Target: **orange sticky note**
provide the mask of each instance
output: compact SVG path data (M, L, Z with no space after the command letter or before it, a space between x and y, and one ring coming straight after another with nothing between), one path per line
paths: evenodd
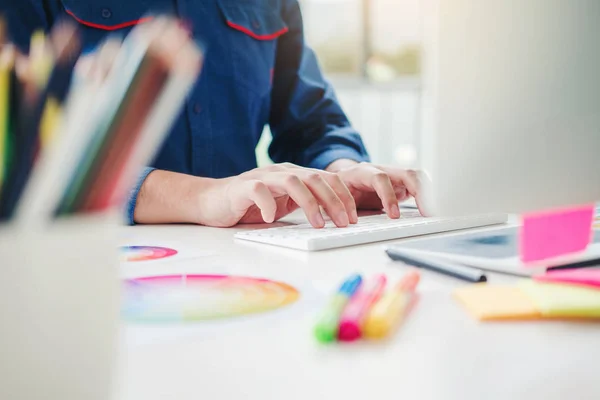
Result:
M464 287L455 291L455 296L472 315L480 320L503 320L526 319L536 319L542 317L537 307L530 297L525 294L519 287L513 286L493 286L486 284L477 284Z
M552 258L579 252L586 249L592 238L592 224L595 212L595 205L591 205L582 207L529 214L524 216L520 236L520 259L525 263L547 260Z

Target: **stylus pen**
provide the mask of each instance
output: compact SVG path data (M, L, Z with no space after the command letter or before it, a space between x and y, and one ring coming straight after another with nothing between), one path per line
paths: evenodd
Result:
M600 267L600 258L593 259L565 264L552 266L547 268L548 271L556 270L573 269L583 268L596 267Z
M391 259L396 261L400 261L412 266L422 268L458 278L470 282L486 282L488 277L480 270L474 268L461 265L447 261L441 261L418 256L395 248L389 248L385 251Z

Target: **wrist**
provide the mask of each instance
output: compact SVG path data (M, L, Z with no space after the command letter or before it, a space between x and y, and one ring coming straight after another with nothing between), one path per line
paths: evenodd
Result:
M161 170L155 170L146 177L140 189L134 213L134 219L136 223L148 224L175 223L199 223L201 217L200 200L202 195L215 179L203 178Z
M194 205L193 211L194 215L194 219L193 223L208 226L215 226L215 216L220 214L219 209L226 204L226 195L223 199L223 194L232 178L198 178L194 190L195 190Z
M357 164L358 164L358 162L354 160L348 159L339 159L334 161L325 168L325 170L329 172L336 173L344 169L349 168Z

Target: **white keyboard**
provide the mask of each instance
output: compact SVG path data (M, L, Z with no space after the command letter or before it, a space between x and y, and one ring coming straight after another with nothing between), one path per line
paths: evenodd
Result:
M418 211L411 211L403 210L401 219L395 220L390 219L385 214L372 216L360 217L358 224L343 228L337 228L330 220L323 229L315 229L309 223L288 226L237 232L235 238L308 251L314 251L348 246L416 236L505 223L508 219L508 214L489 214L463 217L447 218L423 218Z

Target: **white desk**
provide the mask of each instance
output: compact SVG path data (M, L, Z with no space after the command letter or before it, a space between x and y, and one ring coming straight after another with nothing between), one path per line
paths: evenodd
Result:
M323 346L318 344L312 335L314 319L333 288L352 272L374 273L382 271L393 277L402 275L402 268L389 260L382 250L382 243L315 253L306 253L267 246L233 241L234 230L188 226L124 227L123 244L174 245L183 252L179 261L132 263L123 269L124 276L133 276L172 273L223 273L271 277L297 284L304 291L301 300L289 308L276 311L271 314L227 322L205 329L200 325L176 334L163 327L129 327L125 329L124 363L118 391L119 399L153 400L222 399L298 400L319 399L447 399L468 400L559 399L600 400L600 326L596 324L551 322L521 323L479 323L469 316L451 297L452 289L466 283L423 270L420 300L410 316L392 340L377 344L369 343ZM186 249L207 249L206 255L190 254L184 254ZM491 275L491 283L511 279L498 275Z

